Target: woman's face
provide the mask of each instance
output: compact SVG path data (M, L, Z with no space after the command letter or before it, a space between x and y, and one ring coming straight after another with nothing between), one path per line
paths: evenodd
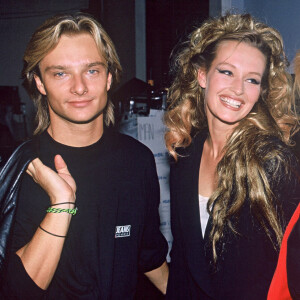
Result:
M258 100L261 92L261 83L266 64L266 59L263 53L256 48L244 42L230 41L224 41L219 45L215 59L213 60L209 70L198 69L198 81L201 87L205 89L205 102L206 112L209 124L213 121L229 124L236 124L246 116L252 109L254 105Z

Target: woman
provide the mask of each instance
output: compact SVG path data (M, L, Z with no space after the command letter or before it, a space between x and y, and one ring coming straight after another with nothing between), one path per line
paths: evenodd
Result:
M174 60L175 78L169 92L170 105L165 120L168 130L165 137L167 147L174 159L170 172L172 230L174 241L171 256L171 267L167 293L169 299L266 299L268 290L275 268L283 232L287 223L300 199L300 186L295 175L298 171L297 160L289 149L290 135L297 128L297 119L292 110L290 79L286 71L286 61L280 34L274 29L252 19L250 15L229 15L207 21L190 35L189 41L183 45Z

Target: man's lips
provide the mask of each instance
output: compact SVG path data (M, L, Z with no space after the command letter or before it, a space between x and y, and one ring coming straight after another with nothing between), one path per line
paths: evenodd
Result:
M78 107L78 108L87 106L88 105L93 101L91 99L87 99L85 100L80 100L68 101L68 104L74 107Z

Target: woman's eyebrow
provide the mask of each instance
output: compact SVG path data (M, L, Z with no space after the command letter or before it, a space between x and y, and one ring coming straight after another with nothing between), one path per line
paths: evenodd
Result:
M224 62L219 63L216 67L218 67L216 68L223 66L229 66L235 69L236 69L238 68L234 65L230 63ZM257 75L261 77L264 75L260 73L255 71L251 71L247 73L250 74Z

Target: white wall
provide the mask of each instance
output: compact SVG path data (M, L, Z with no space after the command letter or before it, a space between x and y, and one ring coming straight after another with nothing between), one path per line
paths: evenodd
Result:
M299 32L300 24L300 0L221 0L210 0L210 16L216 16L230 9L237 12L246 12L252 14L253 16L278 30L281 34L283 38L285 49L288 59L292 63L289 69L292 74L293 72L293 66L292 62L295 56L297 49L300 49L300 30Z
M136 65L136 75L135 77L146 82L146 5L145 0L139 0L135 2L135 51L136 57L135 61Z
M285 49L288 58L290 62L294 59L297 49L300 49L300 0L288 0L284 1L280 0L244 0L245 10L258 18L262 21L273 27L279 31L283 37ZM290 73L293 69L292 64L291 63Z

